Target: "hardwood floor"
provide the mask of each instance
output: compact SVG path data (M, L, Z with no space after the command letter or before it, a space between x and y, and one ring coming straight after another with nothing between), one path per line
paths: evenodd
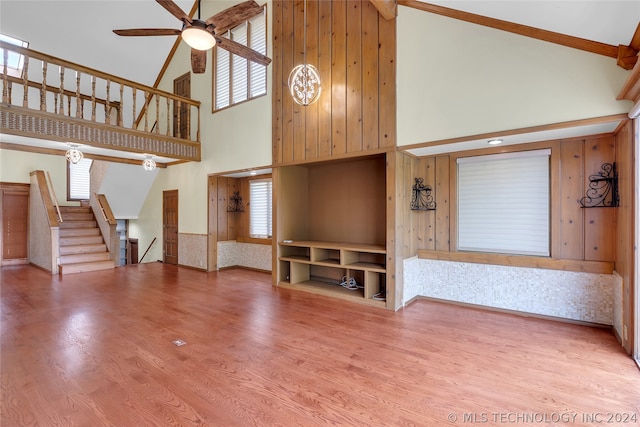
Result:
M236 269L209 274L159 263L150 263L60 277L26 265L1 268L0 418L2 426L278 426L313 426L318 425L371 426L512 425L640 425L640 371L607 330L419 300L397 313L291 290L272 288L268 274ZM173 345L175 339L186 340L186 346Z

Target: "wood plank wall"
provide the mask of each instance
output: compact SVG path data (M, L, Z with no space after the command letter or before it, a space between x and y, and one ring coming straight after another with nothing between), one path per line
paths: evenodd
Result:
M396 70L395 65L396 20L385 21L369 0L337 0L333 1L307 0L307 20L306 47L304 43L304 1L276 0L273 4L273 165L283 165L363 155L394 150L396 143ZM296 104L290 95L287 83L290 71L294 66L304 62L305 48L307 63L317 66L321 76L322 92L318 101L307 107Z
M582 209L578 201L585 195L588 184L588 177L599 172L603 163L611 163L616 160L615 137L610 135L568 140L556 140L516 146L456 153L419 158L408 166L412 173L403 173L404 186L410 190L415 177L423 177L425 184L431 185L437 209L433 211L411 211L409 220L415 228L415 240L419 249L446 251L456 251L455 219L456 179L456 158L502 152L548 148L552 149L551 164L551 249L552 257L559 259L593 261L614 261L616 254L615 232L616 228L616 209L606 208ZM410 199L405 201L407 211Z
M240 180L236 178L222 177L217 177L217 211L215 214L217 217L217 241L237 240L239 217L243 213L227 212L227 206L229 205L230 197L234 191L241 191L241 196L243 196L243 201L246 200L246 192L244 195L241 190Z
M634 334L633 329L634 321L633 302L635 297L633 284L636 280L634 266L635 251L638 243L634 238L637 231L634 219L639 213L634 212L638 190L634 182L635 168L634 161L638 154L634 145L634 136L633 121L629 121L616 135L616 162L618 170L619 182L620 208L615 209L617 225L617 231L615 235L615 246L616 250L615 263L615 270L622 277L623 285L622 293L623 305L623 325L627 330L627 335L620 338L627 352L631 353L634 345L633 340Z

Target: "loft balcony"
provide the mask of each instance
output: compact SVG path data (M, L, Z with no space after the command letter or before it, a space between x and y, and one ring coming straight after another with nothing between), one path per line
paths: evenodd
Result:
M81 150L90 157L132 163L141 161L145 154L152 155L159 166L190 161L201 161L200 126L200 102L189 99L28 49L0 41L0 71L2 79L2 101L0 105L0 147L63 155L68 143L81 144Z

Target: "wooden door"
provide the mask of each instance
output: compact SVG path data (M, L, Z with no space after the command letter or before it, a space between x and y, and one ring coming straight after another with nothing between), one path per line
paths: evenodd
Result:
M185 139L189 139L190 135L189 105L174 103L173 108L173 136ZM181 76L174 80L174 94L188 98L191 98L190 83L190 73L186 73L185 75Z
M3 184L0 188L0 214L2 226L2 231L0 239L1 255L1 264L6 265L27 263L28 255L28 227L29 215L28 211L29 199L29 194L28 185L15 188L12 186L5 187Z
M163 191L163 262L169 264L178 265L178 190Z

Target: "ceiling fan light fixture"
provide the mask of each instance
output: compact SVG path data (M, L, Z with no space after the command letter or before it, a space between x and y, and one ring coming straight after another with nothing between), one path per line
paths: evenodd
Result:
M149 172L154 170L156 167L156 163L153 159L151 155L145 154L145 158L142 163L144 170Z
M84 158L83 153L77 148L81 145L77 144L70 143L68 144L70 148L66 151L65 156L67 160L68 161L74 164L76 164Z
M198 50L207 50L212 48L216 44L216 40L213 34L207 30L207 24L203 21L194 19L191 25L185 25L181 33L182 39L192 48Z

